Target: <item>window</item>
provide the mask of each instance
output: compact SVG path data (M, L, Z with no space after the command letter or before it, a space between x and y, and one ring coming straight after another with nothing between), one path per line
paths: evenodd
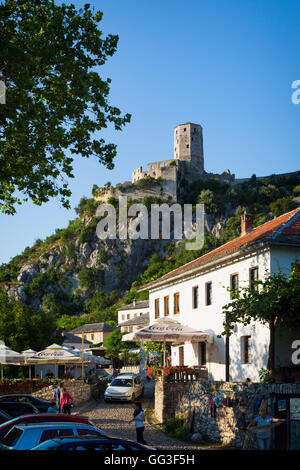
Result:
M199 342L198 345L198 359L199 365L206 365L206 343L204 342Z
M94 334L91 334L91 340L94 340Z
M206 304L207 305L211 305L212 303L212 282L208 282L205 284L206 296L206 300L205 298Z
M184 132L186 132L186 128L184 128Z
M169 296L165 296L164 299L164 316L169 316Z
M140 316L144 315L143 314L143 312L140 312Z
M258 286L254 284L258 279L258 267L254 267L249 270L249 274L250 286L251 290L257 290Z
M127 314L127 320L130 319L130 314Z
M159 299L155 299L155 318L159 318L160 314L159 316Z
M188 145L187 143L186 148L189 148L189 144Z
M100 432L93 430L89 428L79 428L78 427L77 432L79 436L83 436L90 435L100 437L105 437Z
M122 314L122 320L125 320L125 316L126 315Z
M232 274L230 280L230 288L232 297L236 297L238 293L239 284L238 275L239 274Z
M137 318L137 313L135 313L134 316L134 318Z
M251 336L242 336L241 339L241 361L243 364L247 364L251 363Z
M180 312L179 297L179 293L175 293L174 296L174 314L179 314Z
M42 433L39 444L47 440L59 437L66 436L72 436L74 435L72 429L49 429L51 430L46 430Z
M199 290L198 286L194 286L192 290L193 294L193 308L198 308L198 296Z

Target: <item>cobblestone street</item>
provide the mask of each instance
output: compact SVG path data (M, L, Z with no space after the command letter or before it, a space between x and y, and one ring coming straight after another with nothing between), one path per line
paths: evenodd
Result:
M79 414L87 416L96 426L105 431L111 436L129 439L136 440L136 436L134 423L128 424L133 416L133 403L106 403L102 400L98 402L91 400L85 404L74 409L74 414ZM146 422L145 427L144 438L148 444L162 450L175 449L188 449L195 450L204 449L206 450L219 448L219 446L201 446L194 443L189 443L177 440L168 436L159 429L158 426L150 424ZM153 383L145 383L145 390L144 397L139 400L142 404L144 410L149 409L153 409Z

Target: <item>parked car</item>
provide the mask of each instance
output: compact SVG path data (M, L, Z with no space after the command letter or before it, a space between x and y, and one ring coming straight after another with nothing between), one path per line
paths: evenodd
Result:
M10 430L10 429L16 425L24 424L52 423L66 422L70 422L88 424L92 426L94 425L89 421L87 417L72 415L65 414L45 413L40 413L38 414L29 414L17 417L13 419L10 417L7 421L0 425L0 441Z
M12 418L9 414L4 411L0 410L0 425L12 419Z
M45 450L49 451L54 450L61 450L63 451L68 450L91 451L95 451L99 450L104 451L118 451L116 450L125 451L154 451L158 449L148 446L146 446L136 442L122 439L117 439L113 438L107 439L106 438L98 439L93 436L79 437L72 437L74 438L64 437L56 438L46 441L30 450Z
M8 414L13 418L23 415L28 414L38 413L39 412L37 408L29 403L23 403L13 402L5 401L7 402L2 401L4 402L0 402L0 411L3 411Z
M105 391L104 396L104 401L112 401L116 400L125 401L134 401L138 396L143 396L144 390L144 382L140 377L127 374L115 378Z
M59 437L66 436L70 437L92 435L99 439L104 438L109 439L109 437L102 431L90 425L80 423L64 422L65 423L53 423L25 424L15 425L3 438L1 442L1 450L7 449L8 450L29 450L47 440Z
M49 407L53 401L54 400L50 401L44 400L28 394L13 394L9 395L6 395L0 396L0 408L1 406L1 402L5 401L23 403L28 403L32 405L40 412L47 412Z

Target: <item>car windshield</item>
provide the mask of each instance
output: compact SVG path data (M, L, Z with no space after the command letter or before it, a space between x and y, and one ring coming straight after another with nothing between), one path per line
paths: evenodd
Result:
M13 447L19 439L22 434L24 431L21 429L17 427L14 427L4 436L2 440L2 444Z
M133 380L130 378L116 378L111 384L111 386L126 387L132 387L133 383Z

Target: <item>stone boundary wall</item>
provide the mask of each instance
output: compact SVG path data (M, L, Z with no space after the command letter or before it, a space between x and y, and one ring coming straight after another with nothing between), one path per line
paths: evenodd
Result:
M156 382L155 389L155 415L159 422L164 422L168 419L177 416L184 416L193 433L198 434L198 438L214 442L232 445L239 448L243 447L246 434L246 427L258 413L257 399L265 395L268 399L268 412L273 416L275 412L275 395L300 395L300 384L296 383L284 384L270 384L266 385L258 383L249 384L239 383L213 382L201 380L193 383L170 383ZM212 395L215 398L218 393L219 403L212 416L210 403Z
M90 400L92 397L92 392L93 386L87 384L81 380L74 381L67 381L63 382L63 385L69 393L70 393L74 400L74 405L79 405L85 402ZM31 395L47 400L53 400L54 392L56 386L52 385L36 392Z

